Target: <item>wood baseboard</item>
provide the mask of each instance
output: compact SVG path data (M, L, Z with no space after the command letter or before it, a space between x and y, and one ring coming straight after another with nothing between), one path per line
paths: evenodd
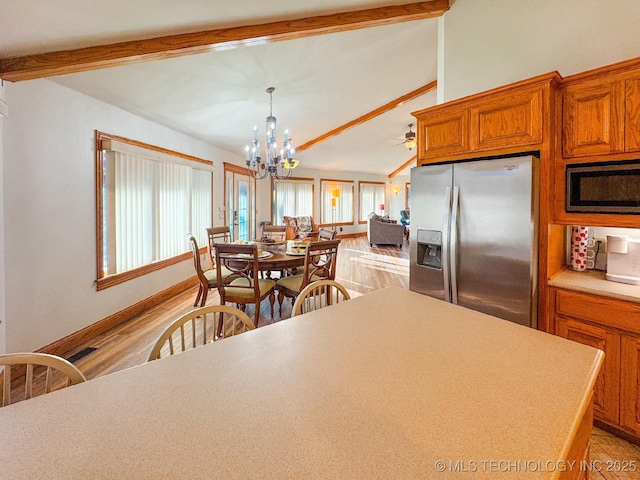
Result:
M37 350L38 353L46 353L60 356L64 353L105 332L118 325L127 321L154 306L198 284L198 277L194 276L126 308L60 339Z
M594 419L594 425L599 428L613 434L618 437L622 438L628 442L638 446L640 446L640 437L632 433L626 431L622 429L617 426L611 425L605 422L598 419Z
M337 238L354 238L364 236L368 235L367 234L366 232L356 232L358 233L339 234L338 233Z

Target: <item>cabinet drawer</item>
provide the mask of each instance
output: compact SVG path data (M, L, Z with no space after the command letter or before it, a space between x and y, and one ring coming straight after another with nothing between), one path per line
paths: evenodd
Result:
M563 315L574 317L594 322L606 326L622 329L631 332L640 334L640 304L613 299L590 294L560 289L556 290L556 313Z

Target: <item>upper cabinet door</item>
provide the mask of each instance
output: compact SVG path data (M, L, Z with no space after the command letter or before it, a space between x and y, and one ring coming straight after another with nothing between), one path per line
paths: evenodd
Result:
M626 79L625 86L625 150L631 152L636 151L640 151L640 78Z
M625 86L623 81L610 81L596 80L566 87L563 98L563 156L566 158L622 152L624 148L624 95Z
M498 148L531 145L541 143L543 135L543 110L542 106L543 92L541 87L534 90L515 92L507 95L503 94L471 108L471 124L470 141L472 150L484 150Z
M419 162L424 159L435 157L439 157L461 153L469 151L468 132L468 123L469 119L468 108L454 109L441 113L428 113L422 116L418 116L418 158Z

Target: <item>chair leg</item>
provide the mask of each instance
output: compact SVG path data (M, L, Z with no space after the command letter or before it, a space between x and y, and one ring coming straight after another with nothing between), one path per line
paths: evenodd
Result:
M202 297L200 304L200 307L204 307L208 294L208 290L210 289L202 287L203 292Z
M280 291L278 291L278 304L280 316L282 313L282 307L284 299L284 294Z
M199 287L196 299L193 306L196 307L197 307L200 300L200 298L202 294L202 290L203 288L201 283L199 286Z
M254 322L254 326L257 328L258 326L260 314L260 303L262 303L258 300L255 304Z
M274 314L275 292L272 292L269 297L270 306L271 320L273 320Z

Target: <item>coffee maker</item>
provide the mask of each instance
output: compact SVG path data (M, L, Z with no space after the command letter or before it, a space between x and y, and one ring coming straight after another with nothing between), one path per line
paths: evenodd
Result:
M632 239L626 236L607 235L607 266L606 279L617 282L635 285L640 285L640 240Z

